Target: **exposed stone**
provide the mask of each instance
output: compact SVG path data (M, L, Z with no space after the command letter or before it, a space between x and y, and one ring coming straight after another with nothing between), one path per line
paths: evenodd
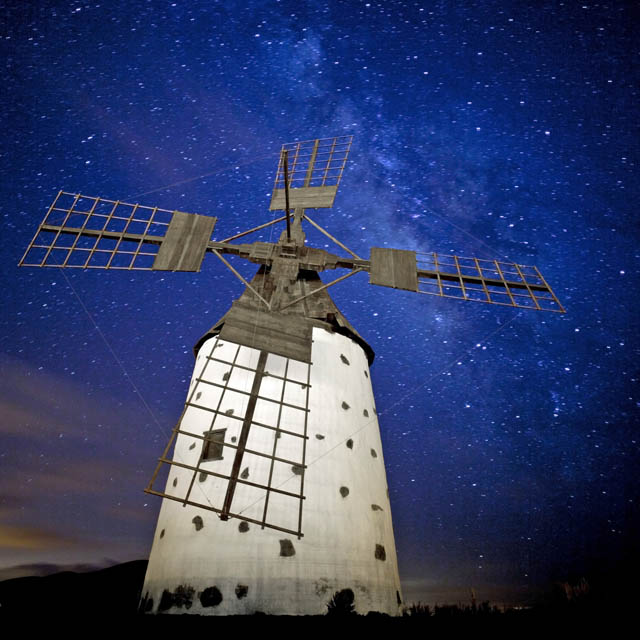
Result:
M349 490L346 486L342 486L339 491L342 497L345 498L349 495Z
M338 616L351 615L355 614L355 608L354 604L355 596L352 589L344 589L335 593L327 605L327 615L334 616Z
M230 376L230 372L229 371L224 373L222 378L224 382L225 381L229 381L228 380Z
M371 455L373 458L377 458L377 454L375 450L372 447L370 450Z
M246 466L242 472L241 471L240 478L243 479L248 479L249 477L249 468L247 467Z
M200 531L203 527L204 525L201 516L195 516L192 520L193 525L194 523L195 529L196 531Z
M236 598L241 599L247 596L248 592L248 586L246 585L238 584L235 589Z
M216 586L206 588L200 595L199 597L202 607L211 607L219 605L223 599L222 593L220 591Z
M232 408L225 411L225 415L230 416L234 414L234 409Z
M325 436L321 434L316 434L316 439L321 440L325 439Z
M165 534L165 529L162 529L160 533L160 538L163 538Z
M346 446L350 449L353 449L353 444L354 444L352 439L348 439L346 442Z
M291 471L296 475L302 475L304 469L302 466L298 465L292 465L291 467Z
M189 448L189 450L193 450L195 448L196 444L197 443L192 443Z
M199 475L199 482L205 482L208 476L206 472L201 471Z
M348 359L342 354L340 354L340 358L343 363L347 365L350 365L350 363Z
M372 511L381 511L383 510L379 505L375 504L371 504L371 507Z
M160 611L165 611L173 607L190 609L192 605L195 589L188 585L179 585L173 593L165 589L163 592L158 609Z
M343 401L341 405L342 409L347 410L351 409L350 408L350 405L344 401Z
M154 602L153 598L149 597L149 593L146 592L140 603L139 608L139 612L144 613L148 613L152 611Z
M203 393L199 391L199 392L196 393L196 395L195 399L198 400L201 398L202 394Z
M287 539L279 539L280 545L280 557L289 557L295 555L295 549L291 540Z
M328 591L329 587L329 579L322 577L315 582L315 592L317 596L322 596Z
M365 408L363 411L363 416L365 417L369 417L369 414L367 410Z
M243 520L239 523L238 528L239 532L243 533L248 532L250 527L248 522Z
M174 478L173 481L173 487L176 487L178 483L178 479L176 478Z
M374 554L376 559L383 561L387 560L386 559L386 554L384 546L379 544L376 544L375 548L375 552Z

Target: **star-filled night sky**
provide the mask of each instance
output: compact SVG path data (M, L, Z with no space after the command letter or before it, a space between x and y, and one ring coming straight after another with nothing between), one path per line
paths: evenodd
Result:
M0 569L24 565L98 565L147 557L161 500L142 493L182 408L193 363L192 347L244 288L212 255L198 274L17 268L17 264L58 189L219 217L214 237L220 239L272 219L268 206L281 143L353 133L355 139L334 208L311 216L361 256L374 245L537 264L567 310L565 315L444 299L368 285L368 276L361 273L330 289L334 301L377 353L371 373L382 432L401 578L407 601L444 602L468 600L470 587L485 601L523 603L551 582L613 569L633 556L640 531L638 471L638 225L637 35L631 3L452 1L204 1L10 2L3 7L2 174L0 456ZM333 251L325 238L309 230L308 242ZM280 228L271 227L252 239L277 240ZM233 263L248 278L255 264Z

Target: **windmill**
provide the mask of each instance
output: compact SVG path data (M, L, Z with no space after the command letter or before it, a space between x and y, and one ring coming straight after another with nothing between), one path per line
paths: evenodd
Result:
M367 260L357 255L312 219L307 210L332 207L351 146L351 135L286 144L282 147L269 210L285 212L281 217L220 241L211 240L217 218L59 191L20 263L25 266L165 271L199 271L206 253L212 253L246 285L243 293L194 346L196 361L185 405L145 492L163 497L140 606L144 612L218 614L320 614L344 601L358 612L378 611L397 616L402 602L385 469L369 370L374 352L334 305L327 288L360 272L369 272L369 283L431 295L546 311L565 311L537 268L498 261L374 247ZM321 232L342 250L340 255L305 245L304 222ZM238 243L238 239L282 221L286 223L278 242ZM260 266L249 283L224 256L236 255ZM343 268L347 273L323 285L317 272ZM165 486L158 487L161 468L168 472Z

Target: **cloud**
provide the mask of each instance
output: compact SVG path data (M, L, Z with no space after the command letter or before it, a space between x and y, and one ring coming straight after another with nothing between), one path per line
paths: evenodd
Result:
M146 426L151 420L144 415L145 409L133 400L127 404L119 403L105 394L89 393L81 380L69 380L32 368L25 362L0 356L0 370L3 384L0 388L0 454L1 466L0 521L0 563L8 563L57 560L73 561L80 557L91 557L97 550L120 558L122 553L139 555L151 533L159 501L148 500L141 492L152 472L160 449L153 451L149 446L151 440L162 441L166 437L156 438L155 427Z
M42 529L37 527L21 526L15 526L0 524L0 549L26 549L35 550L69 548L77 544L77 539L69 536L61 535L55 532Z

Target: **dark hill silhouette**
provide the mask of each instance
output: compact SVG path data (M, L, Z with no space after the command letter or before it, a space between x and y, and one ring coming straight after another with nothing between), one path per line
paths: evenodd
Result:
M108 610L114 615L127 615L136 613L148 560L137 560L86 573L66 571L45 576L20 577L0 582L0 612L5 615L22 614L33 615L34 611L53 614L72 610L90 612L98 607L103 611Z

